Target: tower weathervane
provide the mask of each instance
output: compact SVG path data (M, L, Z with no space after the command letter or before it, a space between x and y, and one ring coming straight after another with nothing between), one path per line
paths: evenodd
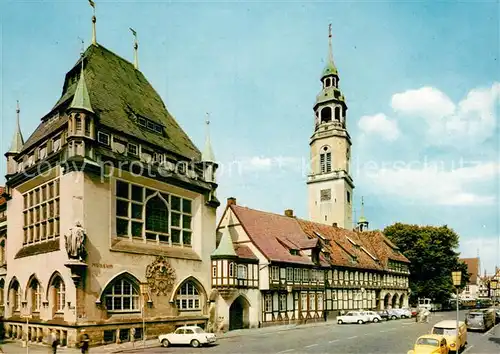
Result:
M92 0L88 0L90 5L93 9L92 24L93 22L92 29L92 44L97 45L96 38L96 23L95 6L95 2Z
M138 46L137 33L134 29L130 28L129 28L131 31L134 37L134 65L135 69L137 69L139 68L138 63Z
M328 57L329 63L333 64L333 57L332 40L332 25L330 22L329 27L329 33L328 37L329 45L329 50Z

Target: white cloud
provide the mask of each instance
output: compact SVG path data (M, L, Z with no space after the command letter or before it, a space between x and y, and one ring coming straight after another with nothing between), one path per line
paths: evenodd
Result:
M456 104L444 93L434 87L425 87L415 90L410 90L393 95L391 105L394 111L402 115L423 119L426 124L428 145L451 145L468 148L472 145L481 143L495 134L495 129L497 122L497 107L500 101L500 83L496 82L490 88L478 88L471 90L463 100Z
M393 95L391 105L394 111L400 113L411 115L415 115L420 117L432 119L447 116L453 114L455 107L454 103L442 92L432 87L423 87L416 90L410 90Z
M268 169L272 166L273 162L272 158L255 156L248 161L248 167L250 167L250 169Z
M358 122L358 125L362 132L368 135L375 134L380 136L384 139L390 141L394 141L399 137L400 133L397 122L393 120L389 120L387 116L383 112L375 115L369 116L362 116Z
M376 193L385 196L395 196L421 203L444 205L490 205L496 203L496 195L479 194L474 191L480 183L492 183L500 174L500 164L496 162L485 163L464 167L462 163L458 168L446 168L442 162L415 162L395 162L379 166L375 163L364 166L366 171L360 171L360 178L368 185L372 186L372 190ZM367 171L368 167L372 170Z
M488 275L494 273L496 265L500 264L500 235L493 237L478 237L476 234L473 238L461 237L459 248L461 258L470 258L477 257L479 252L480 261L481 275L483 275L485 269Z

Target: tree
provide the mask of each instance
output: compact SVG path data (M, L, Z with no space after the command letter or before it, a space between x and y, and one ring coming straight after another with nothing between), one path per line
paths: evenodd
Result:
M459 255L456 251L459 245L459 237L456 232L445 225L441 227L412 225L396 223L385 228L384 233L401 251L410 261L410 275L409 279L411 291L410 300L414 304L419 297L431 298L438 303L445 303L456 290L453 284L451 273L456 270L462 270L462 282L461 287L465 286L469 280L469 276L466 264L459 260Z

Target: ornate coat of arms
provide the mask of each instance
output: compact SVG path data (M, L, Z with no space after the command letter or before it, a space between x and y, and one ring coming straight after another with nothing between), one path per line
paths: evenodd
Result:
M146 278L150 289L152 294L159 295L167 295L172 289L174 285L176 276L175 271L170 264L165 256L157 256L153 262L147 266L146 271Z

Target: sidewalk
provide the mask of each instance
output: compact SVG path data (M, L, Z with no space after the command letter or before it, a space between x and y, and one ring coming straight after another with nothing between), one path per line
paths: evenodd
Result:
M217 334L217 339L222 340L244 336L261 335L306 328L326 326L330 326L335 325L335 321L320 322L305 324L301 324L279 325L267 327L235 330L219 334ZM140 352L145 348L152 348L161 346L157 338L144 341L128 342L121 344L112 344L91 348L90 353L117 353ZM22 346L21 342L7 340L0 343L0 346L5 354L16 354L27 353L26 348ZM49 353L49 347L45 345L36 344L29 345L29 353ZM57 354L75 354L81 352L76 348L58 348Z

